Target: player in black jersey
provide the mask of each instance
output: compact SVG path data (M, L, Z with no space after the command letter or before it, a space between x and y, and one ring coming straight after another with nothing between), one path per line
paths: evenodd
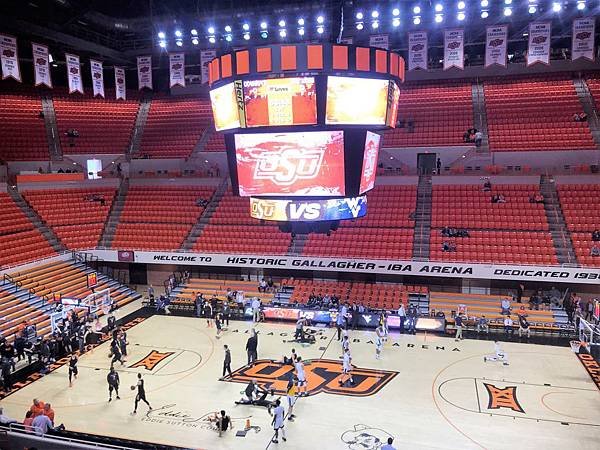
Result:
M135 404L133 414L137 414L137 408L139 401L142 401L147 404L148 408L151 410L153 409L147 400L145 395L144 380L142 379L142 375L138 373L137 378L138 376L137 387L138 391L135 400ZM132 386L133 389L136 386Z
M77 380L78 370L77 366L78 360L77 355L73 352L69 360L69 387L72 387L72 379L73 375Z
M124 363L123 358L118 340L114 339L111 344L111 352L113 357L111 363L111 367L113 366L115 362L119 361L122 366Z
M111 367L108 375L107 376L107 380L109 387L109 402L113 401L112 400L112 394L113 390L115 391L117 400L118 399L120 399L119 393L118 388L119 390L120 379L118 374L115 370L114 367Z

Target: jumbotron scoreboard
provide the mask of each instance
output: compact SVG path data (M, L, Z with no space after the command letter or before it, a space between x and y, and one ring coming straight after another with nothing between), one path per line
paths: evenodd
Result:
M400 94L399 84L404 80L404 60L398 55L383 49L331 44L291 44L244 49L215 58L209 65L210 95L216 130L224 134L229 168L234 194L250 198L250 215L258 219L285 222L332 222L364 216L367 212L367 194L374 186L382 131L396 125Z

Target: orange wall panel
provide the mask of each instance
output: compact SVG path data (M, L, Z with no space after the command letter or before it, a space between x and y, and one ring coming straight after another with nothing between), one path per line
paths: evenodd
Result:
M226 54L221 57L221 67L222 77L224 78L231 77L232 75L232 55L230 54Z
M236 73L239 75L248 74L250 71L249 56L249 52L250 51L246 50L236 52Z
M281 46L281 70L296 70L297 66L296 53L296 46Z
M307 69L323 69L323 49L322 45L307 45Z
M257 72L268 72L272 70L272 65L271 48L267 47L257 48L256 52L257 64Z
M348 70L348 46L341 46L335 45L332 47L333 53L333 69L342 70Z
M370 71L370 48L356 47L356 69L360 71Z

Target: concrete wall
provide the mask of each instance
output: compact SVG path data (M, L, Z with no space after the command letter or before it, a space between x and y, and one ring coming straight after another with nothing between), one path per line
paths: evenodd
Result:
M120 179L116 178L105 178L103 179L78 181L60 182L46 182L20 183L18 186L18 191L23 192L29 190L60 189L90 188L103 188L108 187L117 189L119 187Z
M477 185L483 185L482 176L466 176L462 175L458 176L445 176L436 176L432 177L432 185L464 185L468 184ZM500 175L491 175L489 178L492 184L539 184L540 180L539 176L524 176L516 175L512 176Z
M560 175L554 177L556 183L559 184L600 184L600 174L595 174L593 175Z

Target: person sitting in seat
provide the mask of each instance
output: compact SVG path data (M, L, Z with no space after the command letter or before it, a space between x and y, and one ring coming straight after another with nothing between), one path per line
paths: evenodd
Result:
M600 247L595 245L591 247L591 256L596 257L600 256Z
M485 316L486 315L482 315L481 317L477 319L476 329L477 333L481 332L482 331L486 333L489 333L489 326L488 321Z
M508 298L504 298L501 302L501 314L504 315L510 315L511 307L511 303L509 299Z
M521 337L523 333L526 333L528 339L530 337L531 333L530 325L528 321L527 320L526 315L520 315L518 316L519 322L519 337Z
M492 187L491 183L489 179L490 178L486 178L484 183L483 186L482 190L483 192L487 192L491 191Z
M600 242L600 230L596 229L592 232L592 241L598 242L599 240Z

